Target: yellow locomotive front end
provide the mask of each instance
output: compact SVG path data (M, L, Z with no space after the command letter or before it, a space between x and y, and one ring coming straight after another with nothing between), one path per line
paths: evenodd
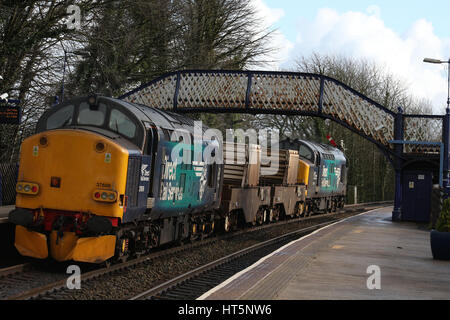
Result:
M128 150L106 137L94 132L74 129L58 129L43 132L27 138L22 144L17 187L16 209L10 213L10 221L16 225L15 245L20 254L41 259L51 257L58 261L72 260L95 263L105 261L114 255L116 244L116 236L111 232L120 222L126 207L125 189L127 176Z

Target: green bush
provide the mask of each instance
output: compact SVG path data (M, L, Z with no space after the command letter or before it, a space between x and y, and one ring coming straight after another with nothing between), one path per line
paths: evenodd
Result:
M444 201L442 210L438 219L436 223L436 230L440 232L450 232L450 198L449 198Z

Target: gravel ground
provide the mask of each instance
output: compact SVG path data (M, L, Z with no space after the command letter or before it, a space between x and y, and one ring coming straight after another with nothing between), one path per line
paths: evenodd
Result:
M258 243L297 229L306 227L323 222L328 221L331 217L321 217L310 221L304 221L278 226L244 234L224 240L220 240L201 247L165 257L162 259L154 260L147 264L138 266L93 280L81 284L81 289L77 290L65 290L64 295L58 294L60 299L89 300L120 300L127 299L136 295L157 285L198 267L245 248ZM333 217L341 218L354 215L357 213L343 213Z

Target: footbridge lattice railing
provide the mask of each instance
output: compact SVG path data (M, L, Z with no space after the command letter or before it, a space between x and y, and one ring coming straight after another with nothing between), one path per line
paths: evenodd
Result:
M187 70L166 74L120 97L128 101L177 112L198 112L247 113L254 114L263 113L314 116L331 119L345 126L376 144L387 152L392 152L395 147L390 141L396 140L423 141L442 141L443 116L423 115L404 115L390 110L335 79L318 74L283 72L253 71L191 71ZM439 154L439 147L433 146L405 145L402 152L409 153ZM400 115L402 123L402 132L396 131L395 122Z

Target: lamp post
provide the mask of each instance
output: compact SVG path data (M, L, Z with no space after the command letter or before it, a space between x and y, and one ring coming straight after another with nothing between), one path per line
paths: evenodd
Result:
M437 59L425 58L423 61L427 63L439 64L448 63L448 93L447 106L446 113L443 120L443 127L442 132L443 136L442 139L444 151L443 168L442 167L443 175L442 179L443 183L443 197L444 199L448 198L450 189L450 159L449 155L450 151L450 59L447 61L442 61Z
M444 61L436 59L428 58L426 58L422 61L426 63L441 64L446 63L449 65L448 76L448 90L447 107L447 113L449 113L450 111L450 58L448 61Z

